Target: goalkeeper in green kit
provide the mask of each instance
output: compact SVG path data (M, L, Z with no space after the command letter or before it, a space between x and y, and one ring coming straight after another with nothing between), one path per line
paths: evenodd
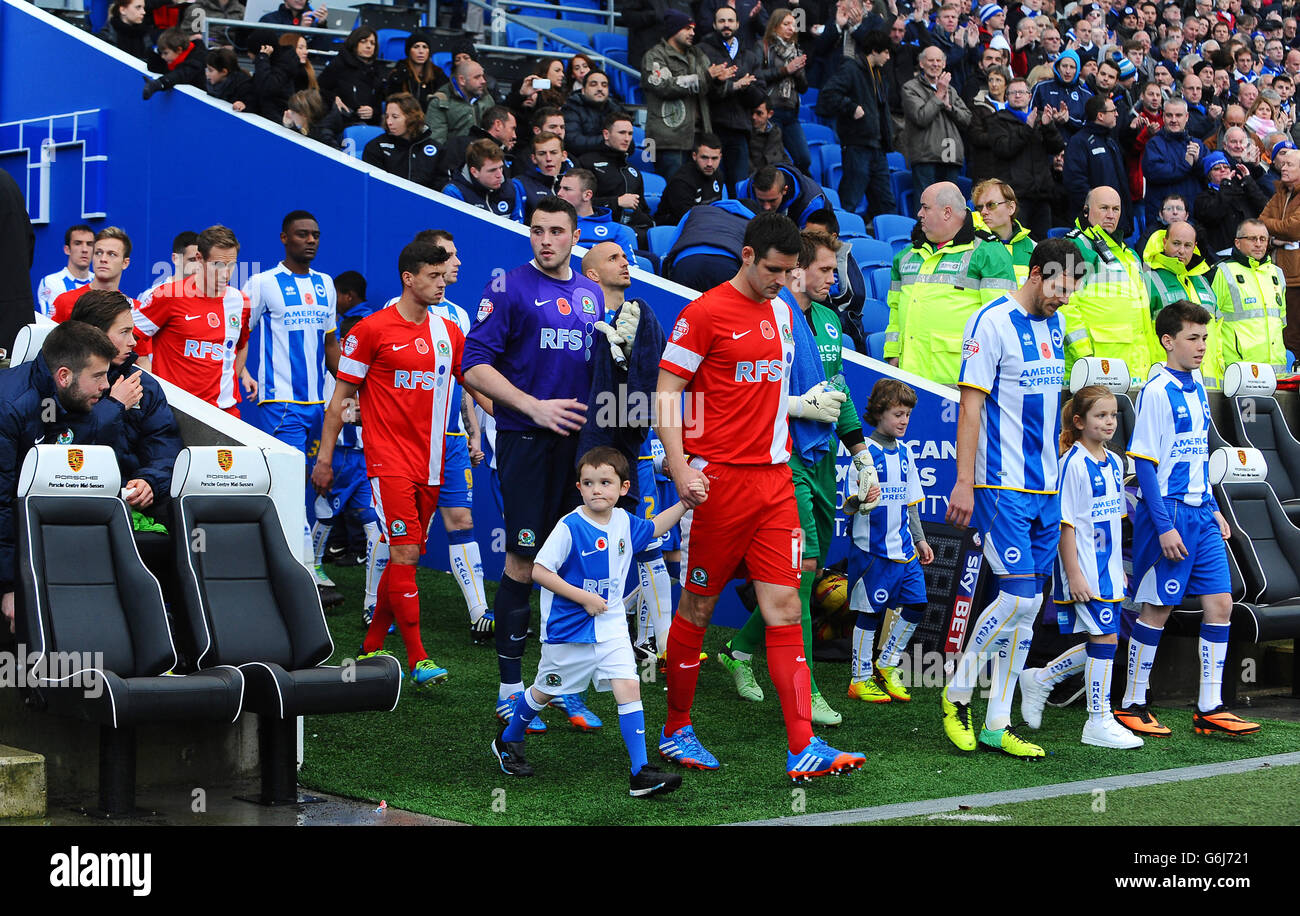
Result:
M818 352L823 379L833 380L831 384L821 382L801 396L790 396L791 435L794 443L789 460L803 536L803 559L800 590L805 655L812 670L810 599L816 572L826 557L834 532L836 505L836 436L855 457L866 448L860 417L842 382L841 324L836 311L818 303L827 301L836 268L836 254L842 243L822 230L804 230L799 268L791 285L779 294L792 308L796 325L803 317L804 328L796 328L795 366L810 335ZM716 658L730 673L742 698L757 702L765 697L752 672L752 655L764 641L764 620L756 609L745 624L729 641ZM843 717L831 708L820 692L814 676L812 683L812 721L814 725L839 725ZM870 502L867 492L873 484L871 472L862 473L862 502ZM811 440L818 440L820 457L810 463L804 460Z

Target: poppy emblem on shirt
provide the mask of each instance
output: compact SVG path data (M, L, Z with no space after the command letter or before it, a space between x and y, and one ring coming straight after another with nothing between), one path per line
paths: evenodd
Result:
M84 464L84 451L81 449L69 449L67 455L68 464L72 471L79 472Z
M673 342L679 340L687 334L689 330L688 322L684 319L678 319L674 326L672 337Z
M763 320L760 325L761 332L764 338L770 340L775 338L775 332L770 322Z
M1047 342L1042 342L1040 346L1042 353L1045 359L1050 359L1052 356L1051 348Z
M568 316L572 311L571 305L566 298L560 297L556 302L558 312L562 315Z
M304 295L304 301L306 305L314 305L315 301L312 293L307 291Z
M603 537L599 537L595 542L595 548L598 550L606 550L608 546L607 540Z
M451 351L448 342L440 340L437 344L438 353L444 356L449 356ZM419 349L418 345L416 349Z
M423 338L417 338L414 342L414 346L417 352L424 356L426 354L430 351L427 343Z
M233 452L229 449L218 449L217 456L217 462L220 468L224 472L229 472L233 466Z
M212 328L220 328L221 324L220 320L214 311L207 314L207 321Z
M358 345L358 341L355 335L350 334L346 339L342 348L344 355L349 356L355 351Z

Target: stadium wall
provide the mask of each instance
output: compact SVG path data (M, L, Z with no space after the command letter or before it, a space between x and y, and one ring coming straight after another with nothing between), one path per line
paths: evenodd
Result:
M330 274L357 269L367 278L370 301L380 303L401 291L395 264L398 251L419 230L436 226L453 232L464 264L450 297L474 314L483 289L495 278L532 257L524 227L499 223L488 215L303 138L256 116L236 113L189 86L158 94L146 103L139 94L149 74L140 62L20 0L0 0L0 163L27 190L32 218L49 217L36 226L37 247L32 282L64 266L63 233L67 226L85 220L96 229L119 224L131 234L134 250L122 287L135 295L168 271L171 240L177 232L224 222L242 241L239 283L283 256L278 239L282 214L299 207L314 212L322 226L322 244L315 267ZM954 472L955 391L909 378L883 364L849 355L845 373L857 405L864 408L872 383L883 374L902 375L917 388L920 400L911 431L929 495L923 517L942 517ZM636 269L631 294L647 300L667 329L693 292ZM474 515L487 577L498 579L503 564L501 521L490 500L478 500ZM426 561L445 570L448 557L440 524L435 526ZM75 112L86 113L54 122L54 147L41 151L48 124L30 123ZM719 623L738 623L740 608L729 599L719 607ZM841 483L847 470L846 455L841 455ZM13 122L28 122L20 133Z

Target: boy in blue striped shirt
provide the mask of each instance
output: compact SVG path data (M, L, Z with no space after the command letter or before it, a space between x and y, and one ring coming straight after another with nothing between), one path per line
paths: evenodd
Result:
M584 504L561 518L534 559L533 579L541 588L541 657L534 685L520 693L509 722L490 746L504 774L529 777L535 772L522 753L527 726L557 695L582 692L593 681L598 691L611 690L618 705L619 723L631 762L630 796L642 797L674 790L682 782L679 774L662 772L647 762L645 721L639 690L639 680L622 598L635 556L679 521L686 509L680 501L650 519L640 519L616 505L630 488L630 470L626 458L614 448L594 447L578 463L578 487Z
M914 455L902 439L917 401L914 390L898 380L880 379L872 389L864 419L876 428L867 441L866 457L874 467L877 483L867 494L868 503L859 503L859 473L856 461L849 469L844 510L853 514L848 569L850 609L858 613L853 635L852 673L848 697L870 703L907 702L912 698L896 669L907 644L925 614L927 598L922 566L932 563L935 555L924 537L917 507L924 497ZM875 637L882 614L889 607L900 607L880 652L879 660L873 665Z
M1196 733L1241 736L1259 731L1259 724L1243 720L1227 710L1220 698L1232 611L1231 587L1225 542L1231 533L1211 490L1208 473L1210 408L1203 384L1195 373L1205 356L1210 312L1186 300L1168 305L1156 316L1156 334L1168 354L1166 365L1158 366L1139 395L1133 436L1127 453L1134 458L1141 496L1134 514L1133 587L1142 609L1131 633L1128 657L1128 679L1122 707L1114 713L1119 722L1142 737L1168 737L1171 730L1158 722L1147 706L1147 686L1161 634L1172 609L1187 595L1201 595L1204 613L1198 646L1201 666L1200 687L1193 723Z

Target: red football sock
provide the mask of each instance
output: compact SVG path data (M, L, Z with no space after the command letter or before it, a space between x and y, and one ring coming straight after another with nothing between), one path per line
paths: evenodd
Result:
M673 619L666 644L667 698L668 708L665 725L665 735L671 735L679 729L691 724L690 712L696 690L700 664L700 654L706 630L691 623L678 614Z
M387 591L388 576L387 565L377 586L376 597L376 604L371 623L367 629L362 648L362 654L373 652L382 649L389 626L393 623L393 614Z
M419 626L419 597L416 582L416 568L412 565L397 564L391 560L383 575L388 587L389 604L406 648L408 670L413 669L416 664L427 657L420 635Z
M799 753L805 749L813 737L811 722L811 676L804 653L802 629L799 624L782 626L768 626L766 630L767 661L770 675L779 697L786 726L790 753Z

